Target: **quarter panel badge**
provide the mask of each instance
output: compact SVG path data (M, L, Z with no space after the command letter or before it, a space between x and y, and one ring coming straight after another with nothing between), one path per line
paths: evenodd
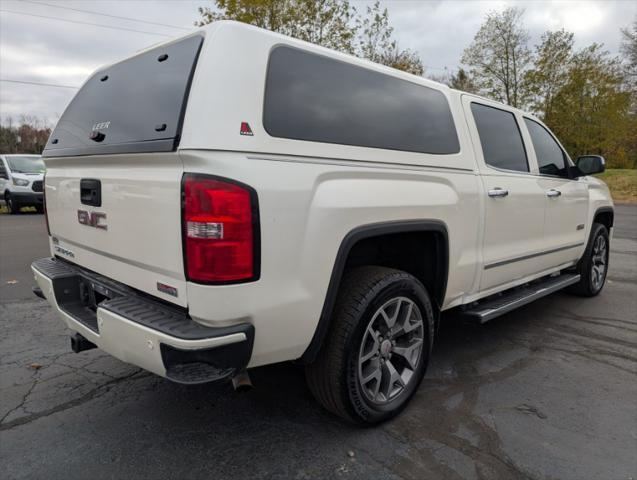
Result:
M241 124L240 131L240 135L249 136L253 136L253 133L248 123L246 122L242 122Z
M178 289L172 286L159 282L157 282L157 290L163 293L176 297L178 297Z

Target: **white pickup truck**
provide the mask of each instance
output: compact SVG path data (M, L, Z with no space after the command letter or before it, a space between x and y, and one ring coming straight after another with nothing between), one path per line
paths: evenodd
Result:
M51 256L32 263L38 294L48 300L74 334L71 343L76 352L96 346L118 358L174 381L191 384L231 378L238 384L248 382L246 368L292 360L306 365L309 388L327 409L356 423L376 423L397 414L413 395L426 371L442 311L452 310L482 323L565 286L583 296L596 296L605 285L614 208L606 185L587 175L604 171L603 157L586 155L574 163L543 122L525 112L387 67L239 23L217 22L185 37L158 46L101 69L89 78L65 111L47 143L45 190Z

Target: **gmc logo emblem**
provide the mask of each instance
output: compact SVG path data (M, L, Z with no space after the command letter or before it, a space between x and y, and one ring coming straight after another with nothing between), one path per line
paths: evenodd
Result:
M107 217L105 213L99 212L91 212L84 210L78 210L77 214L79 223L88 226L93 227L98 229L107 230L107 226L105 222Z

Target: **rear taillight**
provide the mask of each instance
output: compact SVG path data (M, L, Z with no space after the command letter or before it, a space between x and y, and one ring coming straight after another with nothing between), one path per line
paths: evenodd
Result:
M258 279L258 210L256 193L250 187L224 179L204 175L186 174L183 180L183 230L185 265L188 280L203 283L228 283L254 280Z
M48 216L48 212L46 204L46 172L43 177L42 185L43 199L43 209L44 211L46 224L47 232L49 236L51 235Z

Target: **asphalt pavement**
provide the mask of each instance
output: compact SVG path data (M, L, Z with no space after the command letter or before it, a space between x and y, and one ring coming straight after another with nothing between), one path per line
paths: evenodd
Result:
M33 300L33 294L31 289L34 284L33 277L29 267L33 260L44 257L48 255L48 238L44 216L36 213L26 213L18 215L0 214L0 302L20 300Z
M330 478L381 479L637 479L637 206L617 206L608 283L600 296L587 300L559 292L482 326L444 318L428 374L408 408L397 418L376 428L355 428L326 413L310 396L300 367L287 363L252 370L253 391L236 394L227 383L191 387L177 385L119 361L97 350L75 354L70 351L68 333L46 302L31 296L30 261L48 254L44 218L40 215L0 216L0 465L2 478L85 479L127 478L178 479L326 479Z

